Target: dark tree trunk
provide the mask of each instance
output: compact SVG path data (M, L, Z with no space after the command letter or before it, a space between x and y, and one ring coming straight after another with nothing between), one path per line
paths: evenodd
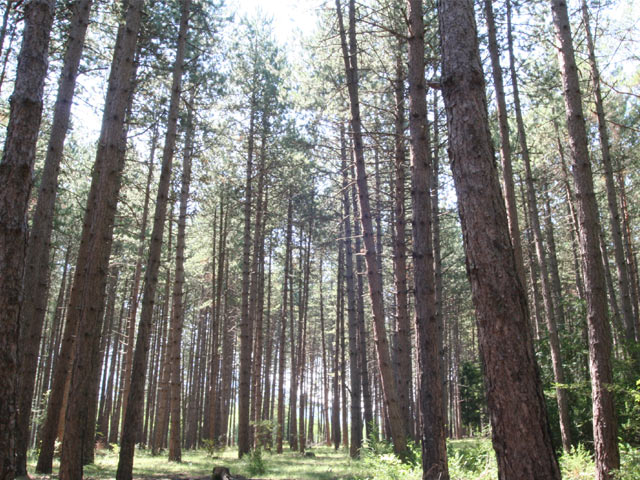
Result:
M183 328L185 304L183 301L185 276L184 271L184 261L186 237L186 222L191 176L191 162L194 130L193 123L192 95L188 106L187 123L185 137L178 223L178 229L176 247L176 262L175 277L172 295L173 312L171 319L172 343L168 346L171 357L170 364L171 371L170 378L170 415L171 421L169 443L169 461L181 462L181 446L180 435L181 429L180 414L182 378L181 369L182 333Z
M356 313L356 293L354 275L351 222L351 206L347 160L347 153L344 127L342 123L340 127L341 141L342 178L343 210L343 226L345 250L345 273L347 297L347 307L349 342L349 361L351 386L350 390L351 402L350 416L351 424L351 442L349 448L351 458L357 458L362 445L361 383L361 373L359 367L359 356L358 327Z
M122 172L124 168L127 130L124 119L132 101L133 81L136 69L134 58L137 41L137 33L141 12L141 2L131 4L127 11L126 27L121 24L118 32L111 69L102 126L85 215L73 284L67 314L67 324L79 340L66 345L68 349L65 355L61 357L61 378L56 379L59 389L50 396L50 409L47 415L52 415L53 431L49 430L43 441L39 461L48 462L49 470L59 412L65 416L60 478L80 478L87 454L83 447L87 445L86 436L92 434L92 429L87 427L89 422L94 422L95 418L90 419L94 379L100 372L93 352L99 349L107 268L112 246L113 230ZM44 440L51 443L45 446Z
M509 233L506 211L500 189L488 124L485 89L472 2L468 0L440 0L439 15L442 51L442 89L448 121L452 170L457 194L467 263L478 327L481 356L483 360L493 443L497 458L499 479L560 479L560 472L553 448L543 394L530 334L525 290L518 275Z
M442 408L443 386L440 359L440 333L436 310L434 262L433 252L431 194L432 157L430 137L430 127L427 116L424 52L424 29L422 0L410 0L406 3L408 8L409 58L408 74L409 86L409 126L411 138L411 193L413 209L413 254L414 276L415 315L418 355L420 367L419 401L422 424L421 438L422 442L422 463L424 480L448 479L445 421Z
M26 464L29 434L29 419L31 415L31 405L37 361L37 350L42 332L42 327L46 313L46 303L49 287L49 267L50 243L57 190L59 168L67 131L79 64L82 53L92 0L81 0L74 3L72 7L73 13L54 111L54 115L44 167L26 253L23 293L23 306L20 313L20 343L21 347L20 362L22 372L18 400L18 415L17 475L21 476L26 475Z
M375 341L384 399L390 419L391 435L396 453L402 456L406 453L406 433L402 419L397 389L390 356L388 340L385 327L384 305L382 291L382 274L378 267L378 258L374 237L368 186L365 164L358 87L357 47L355 25L355 1L349 0L349 41L347 45L347 36L344 25L340 0L336 0L340 36L350 101L351 123L356 170L356 182L358 190L362 229L374 325L374 341Z
M593 184L593 178L588 149L588 143L582 105L582 101L566 2L562 0L552 0L552 11L557 40L559 46L559 61L564 91L565 106L570 148L573 159L573 172L578 210L579 240L583 260L589 342L589 362L591 377L594 440L597 480L605 480L612 478L614 471L620 467L620 461L617 440L617 422L613 394L608 386L613 382L610 360L611 346L609 327L607 319L606 290L602 259L598 236L600 231L598 209Z
M404 137L405 121L405 110L404 99L405 93L403 65L402 55L398 52L396 62L395 99L395 147L394 230L393 255L396 313L396 371L405 373L397 376L398 388L398 397L406 431L413 432L413 420L410 409L412 394L411 329L408 306L408 297L406 251L405 187L406 149Z
M168 121L162 157L162 164L147 265L145 271L145 284L143 294L140 321L134 354L130 385L124 417L118 466L116 476L117 480L130 480L132 476L134 450L142 424L145 379L153 312L165 223L171 174L171 170L175 147L182 77L191 0L181 0L181 16L177 42L176 55L172 76L171 95L168 114Z
M18 376L20 327L21 289L23 282L27 226L26 215L32 183L32 174L35 158L36 142L42 116L44 84L48 66L48 48L55 7L54 0L32 0L25 5L23 41L18 60L14 92L11 97L9 119L0 169L0 259L0 352L0 480L13 479L15 475L24 474L26 459L21 454L16 465L16 455L28 440L27 431L21 436L17 430L22 422L18 415L20 387L28 377L24 376L21 383ZM35 353L40 345L35 337ZM33 391L33 378L29 382Z

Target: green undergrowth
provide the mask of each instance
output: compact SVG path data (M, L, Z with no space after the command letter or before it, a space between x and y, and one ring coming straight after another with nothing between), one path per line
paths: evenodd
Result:
M156 457L144 450L137 451L134 466L134 478L147 479L207 478L215 466L227 466L233 473L256 479L321 480L422 480L419 449L414 445L410 446L411 453L405 462L400 461L393 453L390 445L383 442L372 442L362 449L360 460L351 460L343 449L337 451L332 448L316 446L308 450L309 457L285 449L284 454L279 455L265 451L255 451L241 459L237 459L237 452L234 448L223 451L183 451L183 463L169 462L165 453ZM497 480L497 466L490 440L485 438L449 441L448 446L450 480ZM581 445L568 454L560 458L563 480L584 480L596 478L592 454ZM114 450L99 450L95 464L85 467L85 478L103 479L114 478L117 466L118 452ZM640 480L640 450L625 444L620 444L622 467L615 480ZM29 471L33 471L35 459L31 459ZM35 475L31 478L39 479L50 478ZM58 465L54 463L54 474Z

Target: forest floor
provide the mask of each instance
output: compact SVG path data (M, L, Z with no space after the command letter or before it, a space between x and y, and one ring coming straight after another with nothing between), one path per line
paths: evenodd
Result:
M183 451L182 463L169 462L165 452L160 456L153 456L146 450L137 450L134 464L134 480L210 480L213 468L221 466L229 468L232 475L241 475L250 479L293 480L421 480L422 476L419 461L412 465L401 463L391 452L387 444L381 443L363 450L362 459L352 461L344 449L337 450L323 446L313 446L307 450L314 456L306 456L286 449L282 456L266 452L246 456L241 460L237 458L236 448L211 453L204 450ZM497 480L497 468L490 440L485 438L473 438L448 442L449 471L452 480ZM564 480L584 480L596 478L591 453L579 446L572 452L559 458ZM85 479L104 479L115 478L119 453L114 450L99 450L96 455L95 463L84 468ZM637 448L621 445L622 468L617 480L640 480L640 452ZM52 480L58 477L54 475L31 475L32 480ZM28 471L34 471L36 457L31 457ZM54 473L58 468L57 459L54 463Z

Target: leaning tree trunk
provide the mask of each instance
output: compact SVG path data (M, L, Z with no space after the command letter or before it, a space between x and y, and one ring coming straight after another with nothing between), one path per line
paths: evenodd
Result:
M23 306L20 313L20 343L21 347L20 362L22 372L18 400L18 414L17 475L22 476L27 474L26 465L29 434L29 423L40 340L45 316L49 285L49 268L50 244L58 182L59 168L69 121L76 80L92 3L93 0L81 0L73 3L73 15L70 22L70 30L62 68L45 162L26 253L25 270L23 293Z
M487 21L488 43L496 97L500 143L500 152L504 192L510 235L514 252L518 274L523 285L526 285L524 271L523 257L520 234L514 184L509 133L508 117L499 49L492 0L484 0L486 23Z
M374 238L363 146L358 81L357 48L355 26L355 0L349 0L349 45L344 25L340 0L336 0L340 36L350 101L351 125L356 171L356 182L358 189L362 229L374 327L374 334L384 400L390 420L390 428L395 452L402 456L407 452L406 433L400 409L397 389L390 356L388 339L386 334L382 284L382 273L378 267L377 254Z
M640 332L635 332L636 321L632 307L630 283L625 259L619 210L617 202L609 140L609 134L607 128L600 83L600 74L596 59L594 43L590 28L587 2L583 0L582 5L582 16L585 29L593 85L602 159L604 171L610 226L614 249L614 255L618 284L621 300L625 334L626 348L633 356L636 368L640 368L640 352L635 345L637 336Z
M422 0L408 0L409 62L408 66L409 94L409 117L411 165L411 193L413 208L413 248L415 315L418 354L420 367L419 401L422 423L421 437L422 443L423 480L448 479L445 421L443 414L443 386L440 353L440 333L436 310L434 259L433 253L431 193L432 157L430 138L430 128L427 117L426 91L424 55L424 29Z
M141 20L143 0L138 0L129 4L124 25L119 28L111 69L100 138L88 200L74 280L67 316L67 323L78 326L71 377L66 413L61 460L60 478L69 480L81 478L86 455L84 451L85 437L89 433L88 422L94 422L95 418L89 419L93 375L99 374L92 362L93 352L99 348L101 325L100 321L106 284L106 275L111 250L117 202L125 160L126 132L125 115L130 105L136 68L134 57Z
M439 16L442 52L442 90L447 114L452 168L458 200L468 272L477 319L480 350L483 359L488 405L491 419L493 445L496 452L499 479L561 479L558 463L553 449L544 398L530 334L525 290L518 274L510 238L505 208L500 189L489 128L483 73L480 58L473 6L471 0L440 0Z
M55 5L54 0L32 0L25 5L23 41L18 61L14 91L10 100L9 122L6 134L4 150L0 167L0 417L0 480L12 479L21 469L16 470L16 441L21 438L16 430L17 426L18 362L18 352L21 299L21 288L23 281L27 226L26 215L32 182L32 173L35 160L36 144L42 113L44 84L48 66L48 50Z
M556 392L560 423L561 438L564 451L567 452L571 450L572 444L567 389L561 386L565 384L564 370L557 327L558 323L562 323L553 302L551 281L547 266L547 257L544 249L537 202L525 129L521 111L517 76L515 70L515 60L513 52L513 44L511 24L511 11L509 3L508 7L508 38L510 65L518 132L525 172L525 179L529 219L534 241L542 288L542 293L546 324L548 329L553 372L556 385Z
M134 354L130 386L124 418L118 467L116 475L117 480L130 480L132 476L134 449L141 425L143 406L146 369L155 297L166 216L172 164L175 146L182 80L191 0L181 0L181 17L177 41L176 56L172 76L171 95L168 114L168 121L162 157L162 164L157 196L148 260L145 272L145 283L139 327Z
M565 106L571 153L573 158L573 172L578 210L579 240L584 267L584 278L587 307L587 317L592 395L593 425L597 480L609 480L620 465L620 460L617 439L617 422L613 394L609 386L613 381L610 359L611 353L611 344L607 313L606 289L602 259L598 236L600 231L598 208L593 185L593 178L589 155L586 129L582 106L582 100L567 7L565 0L552 0L552 11L557 40L560 46L559 61L564 91Z

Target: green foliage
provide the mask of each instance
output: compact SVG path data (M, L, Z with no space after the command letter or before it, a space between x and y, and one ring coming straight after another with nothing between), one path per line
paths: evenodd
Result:
M559 460L563 478L578 480L595 478L595 467L592 455L581 443L571 451L561 456Z
M640 480L640 449L632 446L627 443L621 443L619 444L621 459L621 468L615 478L618 480Z
M495 455L490 440L486 438L475 440L462 440L450 442L448 446L449 468L450 475L452 480L475 479L490 479L497 478L497 465Z
M481 415L485 402L485 398L482 371L478 364L468 361L462 363L460 376L461 376L460 394L462 401L461 411L463 424L473 430L480 430L481 426Z
M208 456L212 458L218 458L220 454L221 454L225 451L226 447L225 445L221 445L220 443L215 441L211 439L203 439L202 442L203 448Z
M244 458L247 471L252 475L260 475L266 473L266 464L263 455L262 448L258 447L250 451Z

